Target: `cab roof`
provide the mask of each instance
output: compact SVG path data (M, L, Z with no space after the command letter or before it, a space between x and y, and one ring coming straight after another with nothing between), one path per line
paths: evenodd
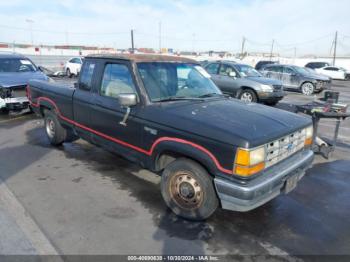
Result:
M14 59L26 59L28 58L24 56L24 55L16 53L10 52L0 52L0 58L4 58L9 59L13 58Z
M96 54L92 55L89 55L85 57L87 58L91 58L112 59L116 59L127 60L135 62L177 62L188 63L199 64L199 62L195 61L195 60L179 56L162 55L152 54Z

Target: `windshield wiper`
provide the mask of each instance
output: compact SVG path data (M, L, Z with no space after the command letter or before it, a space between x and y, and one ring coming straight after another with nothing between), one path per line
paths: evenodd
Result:
M192 101L190 100L196 100L196 101L200 100L200 99L193 97L166 97L168 98L164 98L156 101L154 102L162 102L175 101L188 100Z
M220 96L224 97L228 97L228 95L216 93L209 93L205 94L197 97L200 98L215 97Z

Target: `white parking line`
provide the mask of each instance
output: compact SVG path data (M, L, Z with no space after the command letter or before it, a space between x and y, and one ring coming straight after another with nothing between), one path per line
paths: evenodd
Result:
M283 256L286 260L287 261L299 262L304 260L292 256L286 252L279 248L267 242L259 242L260 245L267 251L269 255L274 256Z
M14 194L10 190L0 177L0 204L12 217L36 250L38 251L38 255L57 255L59 254L38 226L18 200ZM55 257L55 261L62 261L59 256Z

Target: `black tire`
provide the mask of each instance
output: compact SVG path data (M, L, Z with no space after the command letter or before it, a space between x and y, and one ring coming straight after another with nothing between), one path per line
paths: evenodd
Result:
M241 90L238 96L239 99L246 102L254 102L256 103L258 101L256 93L254 91L250 89L244 89L242 90Z
M45 129L47 136L49 140L52 145L57 146L61 145L66 139L67 135L67 133L66 129L64 129L60 123L57 118L57 115L53 112L49 110L45 110L44 114L45 116Z
M64 142L73 142L79 139L80 138L76 135L75 134L72 129L66 129L66 137Z
M265 104L270 106L274 106L278 104L279 101L266 101Z
M216 194L213 183L213 179L203 167L194 161L184 158L180 158L171 163L164 169L161 180L161 192L164 200L168 207L177 215L187 219L196 221L205 220L213 214L219 205L219 201Z
M315 90L315 85L310 82L306 82L302 84L300 88L301 92L306 95L310 96L310 95L314 94Z
M67 68L66 70L66 74L70 79L72 76L72 74L69 68Z

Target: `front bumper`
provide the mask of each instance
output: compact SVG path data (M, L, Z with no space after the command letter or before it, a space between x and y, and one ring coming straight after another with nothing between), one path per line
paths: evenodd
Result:
M243 212L251 210L264 204L284 192L287 193L292 188L285 188L289 186L286 181L294 181L295 185L304 175L306 170L311 166L314 156L313 152L310 150L303 150L262 172L261 175L244 184L238 184L227 179L219 178L214 179L216 190L221 202L222 208L230 210Z
M283 91L265 92L259 91L261 92L257 92L259 100L262 101L277 101L281 100L285 96L285 92Z
M331 89L331 81L319 81L315 83L315 90L318 91L322 91L327 89Z
M14 97L10 98L0 98L0 110L1 108L5 108L8 110L13 111L20 110L28 108L29 104L29 101L27 97Z

